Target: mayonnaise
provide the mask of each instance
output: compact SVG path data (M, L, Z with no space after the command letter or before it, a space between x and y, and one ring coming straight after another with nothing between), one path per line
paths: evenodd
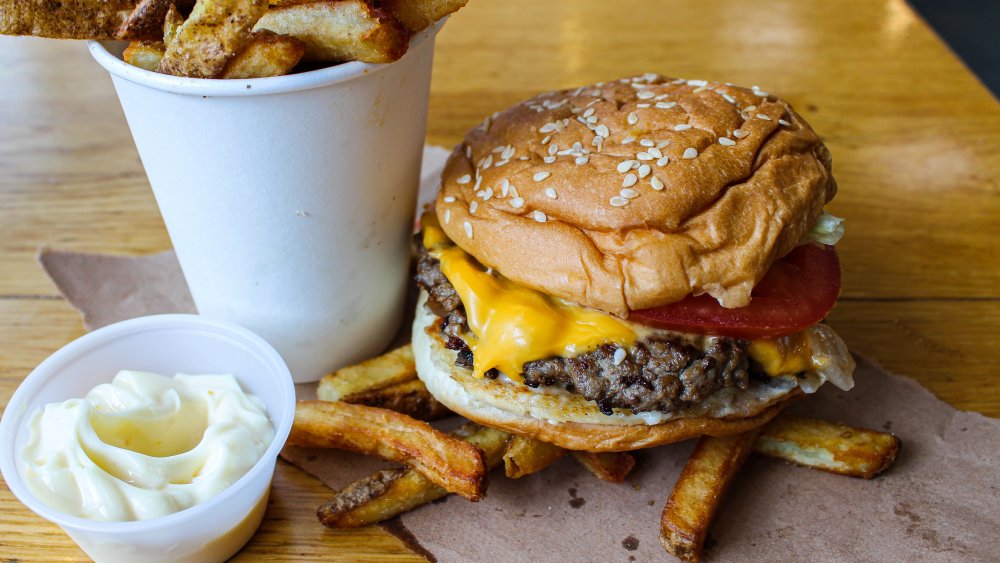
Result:
M22 477L33 494L50 507L78 517L106 521L144 520L170 514L209 500L243 476L264 455L275 433L261 400L243 391L232 375L177 375L172 378L147 372L121 371L110 383L96 386L84 398L49 404L32 417L29 441L20 454Z

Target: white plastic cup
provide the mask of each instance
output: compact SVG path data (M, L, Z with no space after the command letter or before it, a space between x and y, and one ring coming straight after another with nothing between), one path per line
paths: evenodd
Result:
M390 343L402 321L410 252L409 244L424 141L435 34L443 22L413 37L406 56L391 64L377 65L354 62L289 76L244 80L206 80L163 75L133 67L120 59L123 43L89 42L90 52L111 76L163 218L199 314L243 324L272 343L285 358L296 382L314 381L337 368L377 354Z
M58 525L95 561L140 563L173 561L198 562L221 562L233 555L252 537L264 514L277 456L289 434L295 413L295 390L287 367L276 350L260 337L235 324L192 315L157 315L128 320L93 331L61 348L32 371L13 394L0 422L0 470L8 487L21 502L38 515ZM18 458L28 439L28 424L32 415L46 404L82 397L96 385L109 382L122 369L146 371L172 376L179 372L191 374L232 373L244 389L264 402L276 435L261 459L239 480L210 500L173 514L147 520L124 522L94 521L68 515L47 506L31 494L22 480Z

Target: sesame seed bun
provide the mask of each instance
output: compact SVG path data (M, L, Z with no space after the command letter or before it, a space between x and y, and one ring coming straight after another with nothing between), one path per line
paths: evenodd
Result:
M601 451L627 451L676 442L706 434L717 436L740 433L764 424L778 414L785 404L801 395L801 390L794 383L766 385L756 382L751 389L737 393L718 392L709 399L690 408L668 413L658 412L635 414L620 409L610 416L601 413L596 405L580 396L558 391L543 392L503 379L475 378L469 370L455 366L456 352L446 348L438 328L438 318L425 307L426 293L421 292L413 325L412 344L418 376L437 400L453 411L475 422L516 434L528 436L572 450Z
M798 245L836 191L828 150L806 122L783 101L756 89L646 75L635 78L542 94L492 116L466 136L447 161L435 213L449 237L478 260L512 280L546 293L624 317L631 310L653 307L683 299L686 295L708 293L729 309L748 305L751 290L774 262Z

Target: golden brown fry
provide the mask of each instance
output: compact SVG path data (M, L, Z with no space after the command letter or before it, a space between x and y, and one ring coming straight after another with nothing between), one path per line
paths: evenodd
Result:
M118 39L129 40L154 40L162 37L164 22L168 11L173 5L173 0L140 0L133 10L118 29L117 33Z
M572 453L577 462L599 479L614 483L621 483L635 466L635 457L626 452L589 452L577 451Z
M279 34L293 36L306 43L306 52L303 60L318 62L339 62L355 60L372 63L387 63L399 59L406 51L410 34L389 12L374 7L362 0L336 0L301 3L284 6L273 6L260 20L254 30L266 29Z
M0 34L9 35L27 35L43 37L73 39L91 39L100 40L115 39L119 28L133 10L137 0L0 0Z
M758 428L741 434L723 437L704 436L699 441L686 464L663 510L661 521L661 541L668 552L684 561L699 561L705 539L714 514L720 505L728 487L751 451L761 429Z
M387 460L407 463L435 483L470 500L479 500L485 491L487 475L486 463L481 450L466 442L434 429L426 423L392 411L341 402L313 401L298 401L295 420L287 444L299 446L337 448L380 457Z
M317 398L330 401L342 400L350 396L380 389L401 383L418 380L411 345L407 344L382 355L352 366L345 367L322 378L317 389Z
M409 30L415 33L433 25L439 20L457 11L466 5L469 0L384 0L383 5Z
M174 4L171 4L165 16L163 24L162 32L164 44L168 46L172 43L185 20Z
M766 426L755 444L754 452L804 466L844 475L869 479L887 469L895 460L901 446L900 440L891 434L847 426L842 424L781 414Z
M165 46L163 42L157 41L132 41L123 53L123 58L125 62L134 66L147 70L152 71L156 70L165 51Z
M250 43L239 53L228 62L220 78L229 79L246 79L279 76L287 74L292 70L302 57L304 52L304 44L293 37L278 35L266 30L253 32L253 37Z
M513 436L506 446L503 456L506 476L515 479L537 472L547 467L565 455L567 451L557 446L531 438L523 436Z
M317 510L317 515L321 523L329 527L358 527L382 521L445 496L449 493L413 469L398 469L378 472L355 483L338 492L334 497ZM490 470L501 463L504 450L510 436L504 432L474 424L467 424L455 434L482 450Z
M199 78L215 78L220 74L229 60L249 43L253 26L267 9L267 0L199 0L190 15L178 31L176 37L168 47L157 70L161 73Z
M404 414L420 420L435 420L452 414L450 410L434 398L419 379L368 391L364 391L350 395L344 398L345 402L383 408Z

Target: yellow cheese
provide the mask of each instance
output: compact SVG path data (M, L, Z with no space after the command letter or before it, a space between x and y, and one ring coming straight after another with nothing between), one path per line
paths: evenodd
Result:
M800 333L775 339L769 339L753 340L747 350L749 356L759 364L769 376L774 376L799 373L814 368L812 354L804 333Z
M556 356L571 357L594 349L603 344L614 344L626 348L635 342L637 336L625 323L608 314L563 302L543 293L515 283L499 275L485 271L482 266L460 248L441 243L448 240L433 218L425 216L423 221L425 245L439 261L442 272L452 284L461 298L466 311L469 327L476 340L469 345L474 357L474 375L479 378L494 367L512 379L522 382L521 373L523 363Z

